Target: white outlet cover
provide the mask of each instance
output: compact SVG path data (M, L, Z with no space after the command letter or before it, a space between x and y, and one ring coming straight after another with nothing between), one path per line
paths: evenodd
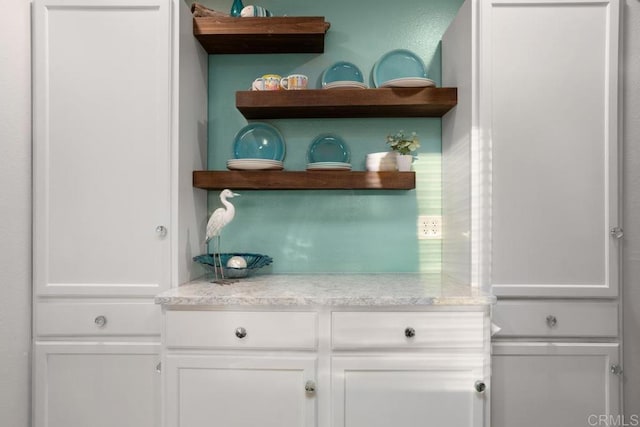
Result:
M439 215L419 215L417 223L417 233L418 239L442 239L442 217Z

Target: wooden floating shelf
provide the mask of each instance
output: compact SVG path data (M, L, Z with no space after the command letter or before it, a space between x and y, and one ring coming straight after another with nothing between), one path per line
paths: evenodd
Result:
M307 118L335 118L348 117L352 118L375 117L441 117L457 104L457 88L389 88L367 89L315 89L291 91L236 91L236 108L248 119Z
M235 190L293 190L330 189L403 190L410 190L415 188L415 172L374 172L352 171L203 171L193 171L193 187L210 190L219 190L227 188Z
M331 25L322 17L249 17L245 18L227 17L193 17L193 29L194 35L209 54L283 53L324 53L324 36Z

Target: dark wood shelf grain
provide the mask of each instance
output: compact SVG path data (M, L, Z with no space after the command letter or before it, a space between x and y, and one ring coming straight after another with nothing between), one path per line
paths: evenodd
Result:
M323 17L249 17L245 18L227 17L193 17L193 29L194 35L209 54L237 54L260 53L324 53L324 41L325 35L330 25Z
M315 89L291 91L236 91L236 108L248 119L305 118L336 118L347 117L351 118L374 117L441 117L457 104L457 88L430 88L390 88L368 89Z
M322 189L369 189L410 190L415 188L415 172L374 172L352 171L267 171L193 171L193 187L210 190L219 190L227 188L235 190L299 190Z

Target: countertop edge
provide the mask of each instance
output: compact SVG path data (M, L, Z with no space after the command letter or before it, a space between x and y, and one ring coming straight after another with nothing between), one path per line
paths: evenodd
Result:
M483 306L494 305L498 298L464 283L456 282L441 274L386 273L382 274L339 274L331 273L308 275L276 275L251 278L229 285L217 285L202 279L187 283L157 295L153 301L157 304L177 310L179 306L195 307L200 306L222 306L267 307L271 306L290 307L354 307Z

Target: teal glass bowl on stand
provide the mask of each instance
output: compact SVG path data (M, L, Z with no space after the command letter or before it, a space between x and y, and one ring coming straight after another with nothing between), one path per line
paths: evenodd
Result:
M215 274L216 270L216 264L221 262L225 279L226 278L239 278L246 277L251 274L256 270L273 263L273 259L266 255L251 253L221 253L214 256L213 254L207 254L199 255L193 258L194 261L204 266L207 271L212 274ZM247 264L246 268L240 268L226 267L228 260L233 257L240 257L244 258ZM219 255L220 260L216 259Z
M230 11L230 16L235 17L239 17L241 16L241 12L244 7L242 0L234 0Z

